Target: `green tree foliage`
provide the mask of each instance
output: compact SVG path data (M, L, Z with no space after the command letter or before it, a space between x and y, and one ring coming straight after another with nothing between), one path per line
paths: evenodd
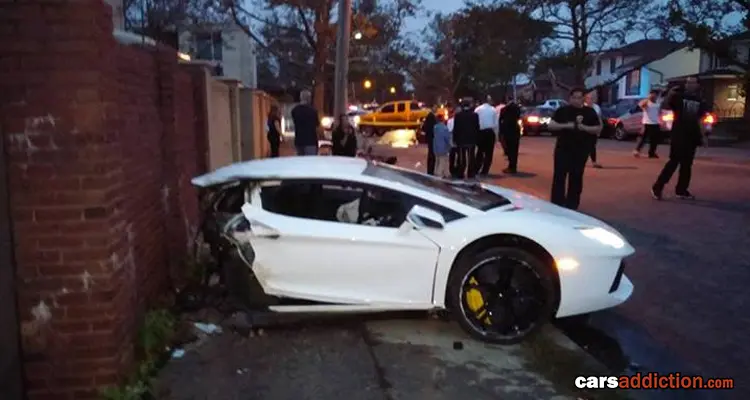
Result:
M514 76L527 71L530 60L539 49L543 40L553 32L550 24L538 20L511 7L479 4L469 4L458 12L446 15L439 14L435 15L423 34L430 52L425 57L412 63L417 71L411 75L422 74L421 79L415 76L415 87L418 93L427 92L430 97L452 98L460 94L477 94L486 93L493 84L510 82Z

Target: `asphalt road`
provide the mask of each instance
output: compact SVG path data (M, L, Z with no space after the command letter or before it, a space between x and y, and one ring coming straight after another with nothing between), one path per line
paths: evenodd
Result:
M721 394L728 398L750 398L750 342L746 339L750 328L750 230L750 149L700 148L693 172L693 183L690 189L698 200L684 201L674 198L673 191L676 175L665 190L665 201L652 200L649 189L668 156L668 146L660 146L661 159L634 158L631 153L634 143L600 139L598 151L603 169L586 168L581 211L599 218L621 230L637 250L626 272L635 284L635 293L628 302L616 309L594 315L593 323L618 343L628 360L644 371L675 372L695 371L709 377L730 377L736 380L739 389ZM490 180L500 185L518 189L548 200L551 185L553 137L534 137L522 139L518 176L496 176ZM423 168L424 148L401 150L399 165ZM497 151L492 171L497 174L506 166L501 152Z

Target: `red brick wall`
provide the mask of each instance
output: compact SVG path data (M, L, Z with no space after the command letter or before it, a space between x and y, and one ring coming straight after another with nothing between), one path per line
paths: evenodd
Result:
M83 399L96 397L96 387L118 382L132 365L134 336L143 310L154 297L168 289L169 267L177 267L187 253L190 232L198 222L197 198L188 181L206 167L199 145L205 141L205 130L196 118L198 73L178 65L175 52L165 49L146 49L116 44L112 36L111 10L100 0L56 1L0 2L0 130L9 152L10 190L27 390L31 399Z

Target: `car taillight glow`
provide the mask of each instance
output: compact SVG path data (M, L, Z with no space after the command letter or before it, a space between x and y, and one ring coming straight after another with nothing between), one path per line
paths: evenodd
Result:
M704 124L708 124L712 125L716 123L716 118L714 115L709 113L704 117L703 122Z
M671 112L669 112L662 115L662 121L666 122L670 122L674 120L674 114Z
M531 124L536 124L540 122L540 120L538 116L527 116L526 121Z
M617 125L618 121L618 119L616 118L608 118L608 123L611 125Z

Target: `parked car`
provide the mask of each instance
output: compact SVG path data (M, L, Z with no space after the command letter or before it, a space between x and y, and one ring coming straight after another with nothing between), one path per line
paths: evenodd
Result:
M529 136L535 136L543 134L550 133L547 126L553 115L555 110L550 108L536 107L527 110L522 116L521 122L523 129L524 135Z
M540 108L546 108L555 110L560 107L568 104L567 101L560 99L550 99L545 101L542 105L538 106Z
M643 111L637 104L623 114L611 121L615 128L613 137L617 140L628 140L641 134L643 127L642 125ZM661 110L660 123L662 130L667 131L671 130L674 114L669 110ZM703 117L703 122L707 130L711 131L718 120L714 114L708 114Z
M530 337L552 318L577 315L617 306L630 298L634 286L624 273L627 259L635 250L614 228L592 217L510 189L474 182L450 181L382 163L347 157L297 157L258 159L230 165L192 179L192 183L214 198L226 198L223 192L234 192L232 204L223 204L220 215L212 215L213 205L206 206L208 225L218 217L227 222L220 229L229 253L238 258L231 282L246 286L251 307L267 316L283 313L368 313L401 310L448 310L469 335L484 342L512 344Z
M417 130L421 125L425 117L429 114L430 110L422 106L420 102L412 101L393 101L384 104L374 111L360 116L359 126L362 131L374 135L381 136L390 130L397 129L410 129Z

